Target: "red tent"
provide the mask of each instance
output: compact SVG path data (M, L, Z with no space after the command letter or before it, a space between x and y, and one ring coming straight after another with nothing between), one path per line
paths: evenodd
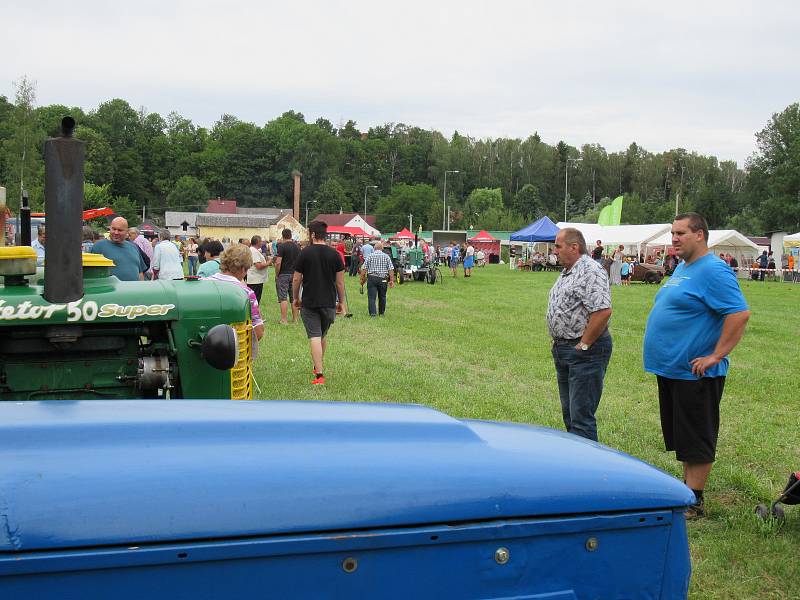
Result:
M331 234L348 234L352 236L365 237L371 237L370 234L365 231L359 227L337 226L328 226L327 232Z
M410 240L414 240L414 236L407 228L403 228L403 229L391 238L392 239Z
M488 242L499 241L492 236L487 232L485 230L481 230L478 234L468 240L471 242Z
M479 251L483 251L486 255L485 259L487 263L491 262L490 256L493 254L499 258L500 254L500 240L492 236L484 230L481 230L478 234L468 240L471 245L475 248L476 253Z

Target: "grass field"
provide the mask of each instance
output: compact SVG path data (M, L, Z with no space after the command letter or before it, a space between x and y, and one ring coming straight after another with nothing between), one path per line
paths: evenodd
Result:
M386 318L372 319L367 317L366 294L360 296L357 279L346 277L352 319L339 318L330 331L325 387L311 387L311 361L302 325L279 326L272 276L261 304L268 328L255 369L261 398L420 403L459 417L524 422L562 428L559 403L544 314L555 274L513 272L500 265L476 269L472 279L446 277L443 286L414 282L390 289ZM800 330L800 285L743 281L742 287L752 312L746 335L733 354L722 406L722 423L717 461L707 489L707 518L689 524L693 569L691 598L799 598L800 561L796 559L800 530L800 507L788 507L784 525L758 522L752 512L755 504L777 496L791 471L800 469L800 453L796 430L798 419L797 335ZM646 318L658 287L635 283L630 288L614 288L611 330L615 346L598 415L599 440L678 476L679 464L663 450L658 417L655 379L641 368L641 347Z

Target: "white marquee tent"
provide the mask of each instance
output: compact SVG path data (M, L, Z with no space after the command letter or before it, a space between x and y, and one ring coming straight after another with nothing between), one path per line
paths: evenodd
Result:
M800 246L800 232L794 234L785 236L783 239L784 246L793 247Z
M716 254L724 252L729 253L736 258L741 267L751 264L761 251L757 245L742 234L735 230L709 230L709 236L708 247ZM648 247L653 248L666 248L671 246L671 233L668 232L648 243Z
M749 256L754 256L760 253L758 246L742 234L735 230L709 230L709 236L708 247L713 248L718 252L733 252L733 250ZM648 246L655 247L668 247L672 245L671 240L671 234L669 231L664 234L654 239L648 243Z
M665 234L668 236L671 229L671 224L622 225L614 226L607 226L595 224L558 222L557 226L561 229L568 227L578 229L583 234L590 252L595 245L596 240L601 240L606 252L621 244L625 247L625 253L639 255L645 247L653 240Z

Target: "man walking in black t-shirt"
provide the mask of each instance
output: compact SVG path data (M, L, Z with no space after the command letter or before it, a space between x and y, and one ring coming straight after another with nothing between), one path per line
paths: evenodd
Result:
M314 371L313 385L325 384L323 364L327 341L327 331L335 319L335 314L347 314L347 308L344 283L344 265L338 252L326 244L327 224L321 221L313 221L307 225L311 244L301 251L295 263L295 270L292 281L293 306L299 309L309 339ZM302 284L302 299L299 293Z
M300 253L300 249L297 243L292 240L292 231L286 227L281 233L282 241L277 247L277 255L275 259L276 287L277 296L280 307L280 324L287 324L288 302L295 300L292 291L292 282L296 261ZM292 304L292 323L296 322L299 310Z

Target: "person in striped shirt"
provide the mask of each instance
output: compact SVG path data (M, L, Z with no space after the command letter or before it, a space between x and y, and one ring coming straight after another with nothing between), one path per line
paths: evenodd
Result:
M386 305L387 283L388 278L388 287L394 287L394 267L390 258L382 251L383 247L382 242L374 242L374 252L369 254L362 267L362 271L367 275L368 307L370 318L379 315L384 316ZM376 296L378 301L377 312L376 309Z

